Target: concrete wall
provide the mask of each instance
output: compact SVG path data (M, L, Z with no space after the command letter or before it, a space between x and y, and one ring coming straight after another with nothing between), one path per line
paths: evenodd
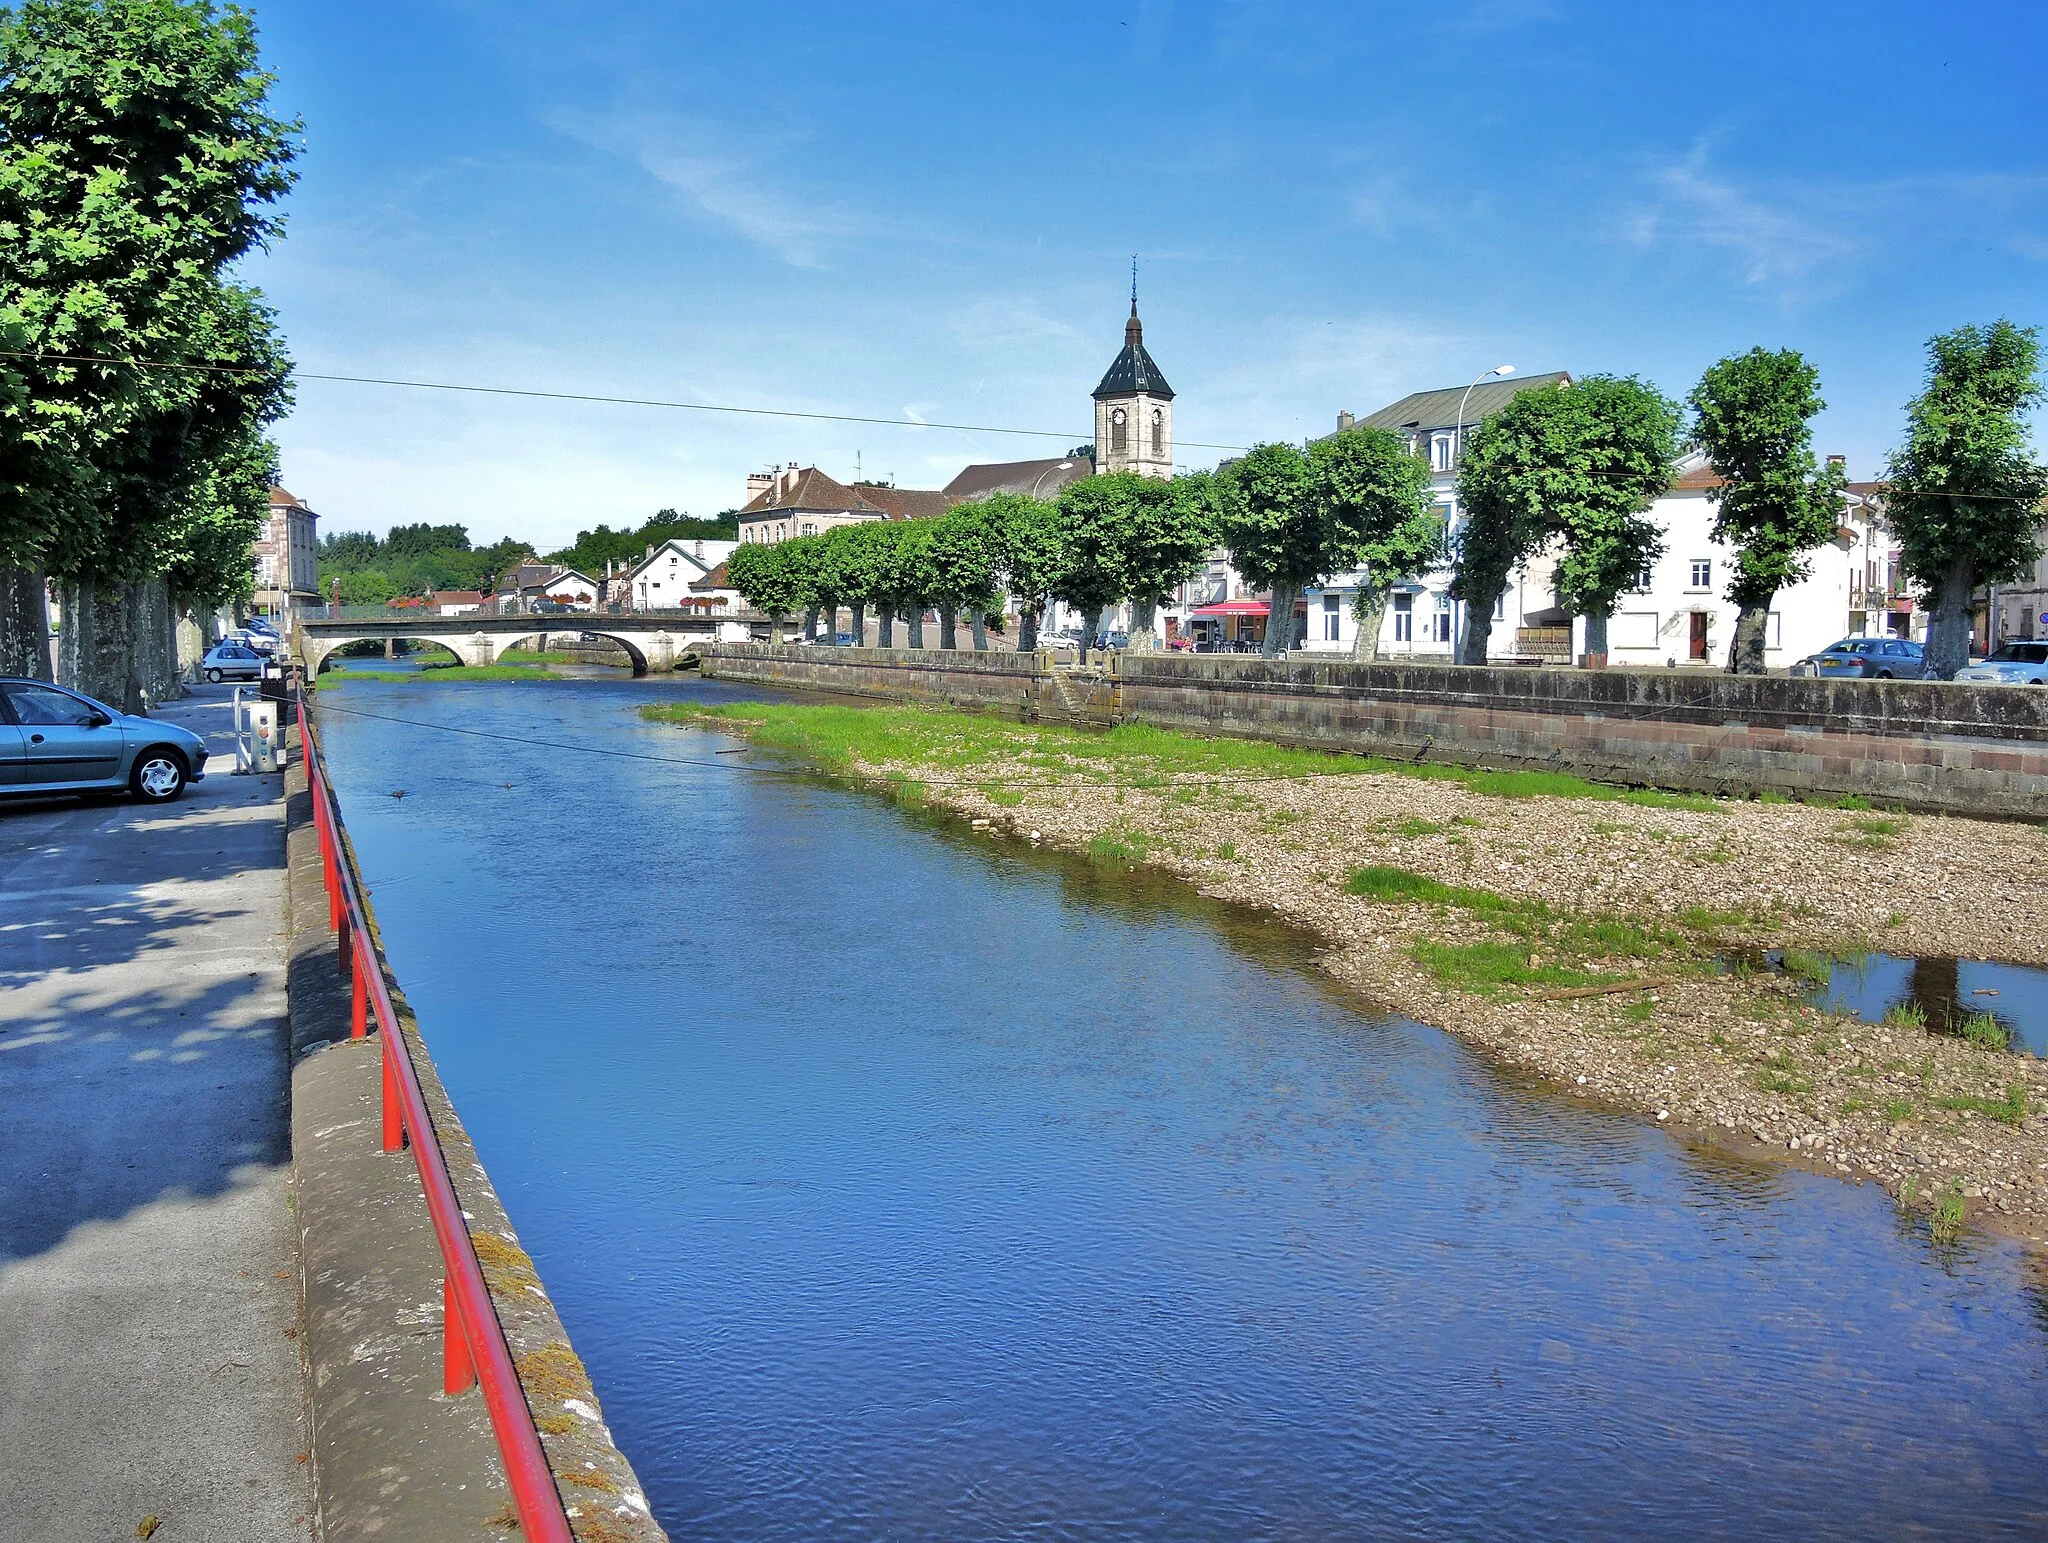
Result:
M1775 789L1801 795L1847 795L1931 811L2037 817L2048 815L2048 690L1970 687L1943 683L1802 679L1663 670L1576 671L1216 656L1124 654L1113 669L1116 716L1199 733L1234 735L1337 750L1495 766L1563 769L1600 780L1730 793ZM1039 700L1030 655L718 646L700 650L706 675L765 684L1020 711Z

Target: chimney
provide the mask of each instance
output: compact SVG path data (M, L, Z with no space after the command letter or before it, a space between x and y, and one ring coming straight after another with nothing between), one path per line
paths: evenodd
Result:
M775 485L777 478L776 470L772 468L767 471L750 474L747 479L747 493L746 502L751 503Z
M653 543L647 543L645 550L645 560L651 560L654 554L655 548Z
M1337 428L1339 432L1347 431L1355 426L1356 420L1351 412L1345 411L1340 411L1337 416Z
M1827 465L1832 468L1840 468L1845 470L1846 466L1845 456L1841 454L1831 454L1826 457Z
M696 559L701 562L704 555L704 544L701 538L695 541L693 554Z

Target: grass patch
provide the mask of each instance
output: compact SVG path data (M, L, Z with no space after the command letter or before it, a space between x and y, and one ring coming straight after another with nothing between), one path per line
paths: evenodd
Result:
M1091 860L1131 865L1145 862L1158 844L1156 839L1143 832L1127 828L1119 828L1090 839L1088 850Z
M1892 1004L1885 1012L1881 1021L1885 1026L1901 1030L1925 1031L1927 1018L1924 1008L1917 1002L1908 1000Z
M1868 811L1873 807L1868 799L1855 795L1846 795L1835 800L1833 807L1840 810L1849 811Z
M1694 904L1681 909L1675 918L1681 926L1694 932L1710 933L1723 928L1737 927L1743 925L1747 919L1742 912L1726 911L1717 911L1705 906Z
M1165 784L1164 779L1301 778L1372 773L1459 784L1476 793L1505 798L1548 796L1696 810L1716 810L1716 801L1701 795L1612 786L1553 771L1500 771L1294 749L1256 740L1199 737L1142 724L1124 724L1103 733L914 705L858 707L833 704L747 702L715 704L649 704L640 711L649 720L722 725L843 772L857 763L946 771L1025 763L1031 780Z
M1994 1016L1988 1013L1973 1014L1962 1022L1959 1032L1964 1039L1979 1046L2003 1051L2010 1047L2010 1036L2005 1026Z
M1975 1096L1945 1097L1936 1101L1937 1107L1950 1111L1976 1113L2008 1125L2019 1125L2024 1119L2028 1109L2024 1089L2018 1085L2012 1085L2003 1100L1994 1100Z
M980 790L993 803L1000 807L1012 808L1020 806L1025 800L1022 793L1006 789L996 783L983 783Z
M1646 999L1632 1004L1624 1011L1623 1016L1626 1020L1637 1023L1648 1022L1655 1016L1656 1004Z
M1439 833L1445 828L1440 823L1412 815L1402 817L1390 823L1386 828L1394 835L1405 838L1415 838Z
M1238 854L1236 845L1232 842L1224 842L1219 844L1217 851L1218 858L1227 861L1235 860Z
M415 672L373 671L354 670L326 672L318 680L321 689L348 682L369 681L391 683L523 681L552 679L554 674L544 666L500 663L488 666L454 665L428 665Z
M1805 1094L1812 1090L1811 1082L1797 1074L1797 1062L1786 1052L1781 1051L1771 1057L1756 1076L1757 1086L1766 1091L1789 1095Z
M1882 1107L1883 1118L1889 1123L1897 1124L1911 1118L1914 1112L1913 1106L1909 1101L1898 1099L1890 1099Z
M1606 979L1553 961L1531 963L1531 955L1518 946L1502 942L1451 944L1422 939L1412 946L1412 957L1444 985L1479 994L1491 994L1506 986L1546 986L1571 987L1602 983Z
M1909 821L1903 817L1886 817L1881 816L1851 821L1851 828L1866 835L1881 837L1891 837L1899 835L1907 828Z
M1930 1216L1930 1235L1937 1244L1952 1244L1959 1239L1966 1217L1965 1201L1960 1181L1952 1181L1939 1198Z
M1781 956L1781 967L1787 975L1814 987L1824 988L1830 983L1834 961L1830 956L1816 951L1800 949L1786 949Z

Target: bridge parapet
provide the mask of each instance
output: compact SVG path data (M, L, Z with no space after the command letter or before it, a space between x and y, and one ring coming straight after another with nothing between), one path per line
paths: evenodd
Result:
M410 638L433 642L449 649L465 664L486 666L497 662L509 648L529 639L542 640L553 634L588 634L615 642L629 654L635 675L672 670L695 646L720 640L743 641L754 635L772 636L779 624L757 613L670 612L582 613L495 615L473 614L448 617L396 616L392 614L301 616L293 643L309 676L316 676L337 649L354 642Z

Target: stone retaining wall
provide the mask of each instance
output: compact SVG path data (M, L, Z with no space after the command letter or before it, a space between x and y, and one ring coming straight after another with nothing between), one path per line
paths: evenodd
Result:
M2030 817L2048 816L2048 690L1866 680L1731 676L1707 671L1526 669L1324 659L1122 654L1111 665L1119 719L1336 750L1494 766L1561 769L1600 780L1729 793L1775 790L1801 795L1860 795L1882 803L1937 812ZM1038 657L1009 653L805 648L720 644L698 650L706 675L757 683L1034 713L1047 667Z

